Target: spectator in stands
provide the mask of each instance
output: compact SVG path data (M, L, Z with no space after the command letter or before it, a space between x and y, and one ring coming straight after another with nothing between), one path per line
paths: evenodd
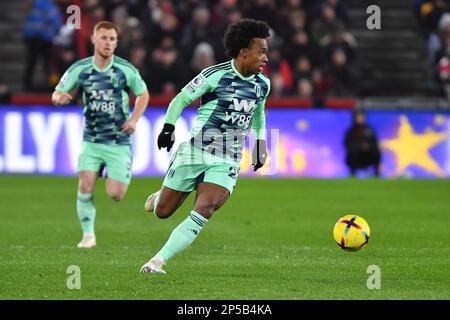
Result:
M319 51L314 43L311 42L308 33L302 29L292 34L291 38L287 40L288 45L283 46L283 53L284 57L288 60L290 64L294 64L299 56L307 56L310 60L313 65L317 65L320 61L319 56Z
M346 152L346 163L350 171L351 176L355 176L358 169L366 169L373 167L374 171L374 175L378 177L380 172L380 168L381 154L376 133L373 128L366 124L366 116L364 112L360 110L356 110L353 115L353 122L350 128L346 131L344 141Z
M212 38L210 43L213 47L217 63L223 62L227 60L228 58L223 48L222 38L226 31L228 25L232 24L241 20L243 16L241 10L236 5L236 0L221 0L219 4L214 9L214 16L215 22L217 26L212 31Z
M191 72L189 78L193 78L201 72L205 68L216 64L215 56L214 51L211 45L206 42L201 42L196 46L194 50L193 57L190 64Z
M439 23L439 35L434 38L434 34L430 34L429 43L429 57L431 61L432 68L435 79L438 85L437 93L446 97L450 101L450 52L450 14L444 14ZM432 45L433 40L436 40L435 45Z
M72 24L66 23L59 30L57 35L53 39L53 43L51 63L50 85L53 87L56 86L65 71L74 63L77 58L75 37L75 33L76 29Z
M192 20L189 24L185 26L184 31L182 35L181 42L181 47L184 57L186 61L190 61L195 47L201 42L206 42L211 43L213 40L213 36L211 28L209 28L210 18L210 12L206 6L200 6L195 8L192 14Z
M322 64L326 63L331 61L332 55L336 50L342 50L345 54L349 63L353 63L355 60L355 53L357 45L356 39L348 32L341 30L335 30L330 34L324 36L320 44L323 49L324 57Z
M230 0L216 0L212 1L200 0L159 0L155 1L139 0L128 1L122 0L82 0L81 30L69 30L66 26L61 29L53 49L52 82L58 81L62 73L73 60L87 57L91 47L89 30L100 20L108 18L120 26L120 39L117 53L138 65L144 79L151 83L152 93L172 92L190 78L191 66L196 70L213 61L219 63L227 60L222 43L222 35L228 25L241 19L245 16L266 20L274 29L270 32L276 35L267 39L269 46L270 64L264 69L268 76L275 78L273 92L280 97L300 93L303 97L312 85L313 96L319 101L328 95L344 95L342 87L347 88L348 79L354 79L345 72L354 60L354 39L345 29L348 16L343 0L252 0L248 1ZM345 68L333 68L333 53L338 50L345 51ZM53 0L59 3L63 11L72 2L68 0ZM50 2L52 0L36 0L36 3ZM336 84L331 87L332 79ZM349 94L355 91L348 89Z
M130 54L129 59L130 63L136 67L141 75L143 79L147 78L148 72L152 71L147 69L149 69L146 65L147 58L146 60L147 52L145 46L140 44L135 44L130 50Z
M111 17L111 21L116 25L120 32L120 40L116 49L116 54L128 60L130 56L130 49L132 46L131 31L132 27L128 23L128 13L126 4L120 4L122 5L117 5L113 8L109 14Z
M171 9L171 13L176 14L179 21L180 26L186 26L191 22L192 18L192 14L194 10L200 6L206 6L206 0L190 0L178 1L169 1L165 0L165 7ZM229 2L225 0L220 2ZM211 14L213 14L213 10L211 10ZM158 1L153 1L156 3Z
M320 18L315 20L312 24L311 29L311 33L314 41L319 44L322 42L324 37L328 35L333 33L333 31L338 30L345 30L345 26L343 22L337 18L334 8L327 4L323 4L321 10L321 14Z
M299 79L305 78L310 79L312 79L312 67L309 58L303 55L298 57L294 66L293 72L294 82L297 83Z
M285 2L283 6L278 10L278 25L281 26L286 24L286 21L290 20L289 19L290 13L296 11L302 11L303 9L302 4L302 0L289 0L285 1L282 2Z
M323 3L332 7L336 14L337 18L343 22L346 28L350 27L350 19L347 8L343 0L323 0Z
M3 83L0 83L0 104L9 104L11 101L11 91L8 85Z
M161 45L161 40L165 37L169 37L173 39L178 43L180 39L181 29L183 29L185 25L180 24L180 20L176 14L175 6L169 1L149 1L149 10L144 14L145 18L143 21L143 30L145 30L145 42L147 46L147 50L150 52L154 50Z
M312 81L308 78L300 78L296 83L296 89L295 96L297 96L301 98L306 98L310 99L313 98L314 91Z
M290 43L292 36L300 31L307 31L306 26L307 28L307 19L306 15L304 11L299 9L293 11L289 13L287 23L281 24L277 31L280 36L288 43Z
M419 22L427 40L429 35L437 30L438 24L440 19L443 14L450 11L450 4L445 0L432 0L428 1L424 1L420 6L419 18Z
M272 78L276 73L277 77L281 77L281 79L277 79L277 84L282 84L282 87L278 91L274 90L274 86L277 86L272 83L272 95L276 91L281 95L284 94L289 94L293 88L294 83L293 78L292 70L290 64L282 57L281 52L278 48L275 47L268 51L268 63L264 67L263 71L273 82Z
M82 12L81 17L81 24L83 27L78 31L82 40L81 41L79 49L81 51L79 56L85 56L93 54L93 47L91 43L91 31L98 22L105 20L106 16L105 9L101 5L100 0L86 0L83 4Z
M281 52L282 40L280 37L278 37L274 30L270 29L269 31L270 35L267 39L267 45L271 48L268 52L268 62L263 68L263 73L271 79L271 95L279 97L290 94L294 90L294 85L293 74L292 69L288 61L283 57Z
M276 11L277 11L277 5L275 0L249 0L247 1L243 1L242 4L243 15L247 18L252 18L257 20L261 20L266 22L273 28L278 31Z
M211 27L223 29L223 26L228 23L228 16L230 13L239 12L239 14L242 18L242 14L240 10L237 5L237 0L219 0L213 7L211 10Z
M179 54L179 52L174 43L170 37L166 37L162 43L162 45L154 50L151 57L148 77L146 80L148 85L152 90L152 94L160 94L170 96L174 96L184 85L187 81L186 66Z
M50 74L50 64L52 52L52 41L62 24L62 16L57 5L51 0L32 0L26 2L26 13L24 29L24 38L27 50L25 71L23 87L26 91L38 89L33 83L34 71L39 59L42 59L44 75L47 82L44 89L50 90L49 78Z
M314 95L315 99L314 104L317 107L323 107L323 101L324 99L327 95L330 89L332 84L332 80L330 76L322 70L319 68L317 68L313 70L312 82L313 80Z
M52 64L52 71L49 80L50 84L57 84L65 71L77 60L76 52L73 48L69 47L55 47Z
M346 56L344 51L340 49L336 49L332 54L331 61L329 67L327 68L327 72L330 77L332 82L328 94L330 96L353 96L358 95L359 91L359 86L360 78L358 70L355 66L349 63Z

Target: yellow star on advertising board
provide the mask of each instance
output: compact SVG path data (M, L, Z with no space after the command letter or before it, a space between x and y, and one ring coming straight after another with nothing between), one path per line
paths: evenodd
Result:
M393 152L396 157L396 175L401 174L409 165L416 165L438 176L444 177L445 174L436 161L432 157L429 152L434 146L447 139L447 134L433 131L431 128L427 128L426 132L422 134L415 133L406 116L400 116L400 125L397 136L396 138L382 141L381 146Z

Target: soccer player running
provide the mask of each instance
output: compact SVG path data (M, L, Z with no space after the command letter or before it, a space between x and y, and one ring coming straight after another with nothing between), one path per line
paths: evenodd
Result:
M128 62L114 54L118 41L118 29L114 24L108 21L103 21L96 24L91 39L94 49L94 55L76 62L67 70L56 87L52 95L52 100L55 105L66 105L72 101L74 92L77 88L81 89L84 107L85 125L82 145L77 168L79 179L77 199L77 211L83 234L82 240L78 244L78 248L90 248L96 246L96 239L94 231L94 222L96 214L96 209L93 200L93 192L97 177L101 175L105 166L107 171L106 192L111 199L118 201L122 200L128 188L131 178L132 157L130 135L134 133L137 123L147 106L149 98L148 90L137 69ZM129 118L129 97L127 91L129 87L136 96L134 112Z
M269 27L265 22L248 19L244 19L229 26L224 37L224 45L228 54L232 60L206 68L181 90L179 94L171 101L166 114L165 123L157 141L159 149L166 148L169 152L174 143L175 124L184 108L201 96L202 104L198 111L198 117L188 140L180 144L169 165L161 190L149 196L145 204L145 210L153 213L159 218L167 218L172 215L194 189L197 190L194 207L185 220L174 229L169 238L160 251L141 267L140 272L166 274L162 267L167 261L190 245L214 213L227 201L236 183L243 148L251 127L255 130L257 140L252 154L254 170L261 168L265 163L266 155L265 120L265 103L270 90L270 81L262 72L263 66L268 62L267 55L268 47L265 38L269 37Z

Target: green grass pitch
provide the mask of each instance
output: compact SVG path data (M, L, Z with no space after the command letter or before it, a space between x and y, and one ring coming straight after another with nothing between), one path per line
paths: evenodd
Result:
M169 220L159 220L143 211L143 204L148 194L158 189L163 179L134 179L123 202L115 203L105 195L103 178L95 189L97 247L92 249L76 249L81 233L75 209L77 178L33 176L0 176L0 299L284 299L450 299L450 180L394 180L352 179L330 180L296 179L240 179L233 195L221 210L216 213L190 248L173 258L166 266L167 275L138 274L139 268L164 244L173 228L186 217L193 204L193 194ZM335 244L332 234L333 227L338 218L347 214L357 214L368 220L372 233L368 246L359 252L345 252ZM381 269L381 289L367 289L367 267L375 264ZM72 265L79 266L81 273L81 289L67 289L67 268Z

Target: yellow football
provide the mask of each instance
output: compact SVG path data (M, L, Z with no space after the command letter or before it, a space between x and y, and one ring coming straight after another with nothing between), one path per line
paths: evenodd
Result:
M347 251L356 251L361 249L366 246L369 240L370 236L370 228L367 222L363 218L356 215L346 215L338 220L334 227L333 233L336 243L343 249Z

